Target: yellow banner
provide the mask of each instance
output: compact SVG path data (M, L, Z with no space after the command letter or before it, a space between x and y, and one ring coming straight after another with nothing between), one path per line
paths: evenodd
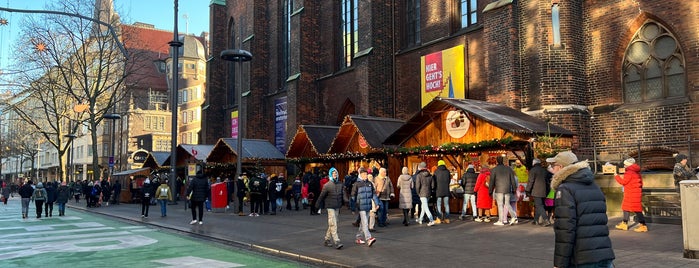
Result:
M464 54L464 46L460 45L451 48L430 54L421 57L421 107L423 107L433 100L437 96L448 98L465 98L465 86L464 79L465 75Z

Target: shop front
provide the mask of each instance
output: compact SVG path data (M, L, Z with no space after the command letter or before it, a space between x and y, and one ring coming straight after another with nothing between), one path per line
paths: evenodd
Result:
M238 157L242 155L241 166L243 172L254 173L264 172L267 174L273 174L286 173L286 161L284 155L273 145L268 140L254 139L242 139L242 150L238 150L236 138L221 138L214 146L206 158L206 174L210 176L233 176L236 171L235 165Z
M312 172L315 169L323 169L327 170L330 168L328 160L324 157L328 151L332 142L340 128L336 126L306 125L299 125L296 133L292 139L286 154L286 159L295 165L299 173L310 171Z

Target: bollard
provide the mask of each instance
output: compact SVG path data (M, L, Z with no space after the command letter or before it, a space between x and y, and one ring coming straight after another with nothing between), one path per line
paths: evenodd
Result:
M680 182L680 196L681 200L683 235L684 249L683 258L695 259L699 258L699 229L695 227L699 225L699 212L696 211L699 209L699 180L685 180Z

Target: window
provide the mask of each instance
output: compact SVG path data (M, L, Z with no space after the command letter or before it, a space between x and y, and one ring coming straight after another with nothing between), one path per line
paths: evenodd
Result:
M183 124L187 124L188 122L188 118L187 113L188 115L187 111L182 111L182 117L181 115L182 122Z
M552 11L551 9L552 17L552 24L553 44L555 46L560 46L561 44L560 31L560 12L558 3L556 3L552 5Z
M648 20L635 34L625 52L623 68L623 86L624 99L625 103L639 103L675 97L681 97L686 95L685 67L683 55L676 39L665 27L654 21Z
M351 67L352 63L352 60L354 56L358 51L358 0L342 0L341 13L342 23L341 27L342 39L342 53L340 61L342 63L341 68Z
M164 131L165 129L164 124L165 120L165 116L157 116L148 115L144 116L144 122L143 126L145 130L150 131Z
M181 99L182 103L184 103L188 102L189 96L188 91L187 89L183 89L181 93L182 97Z
M406 0L406 22L407 26L406 33L406 44L411 47L420 43L420 0Z
M477 19L477 0L460 0L460 12L461 28L465 28L474 25L478 22ZM416 0L417 3L420 0Z
M293 0L285 0L283 10L284 21L283 26L284 35L284 39L282 42L282 56L281 77L283 81L289 77L290 73L290 67L291 57L290 53L291 33L291 15L293 12Z

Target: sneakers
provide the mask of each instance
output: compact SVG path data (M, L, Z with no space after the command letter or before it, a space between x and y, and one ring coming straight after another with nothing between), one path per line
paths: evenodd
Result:
M190 225L196 224L198 221L196 220L192 220L190 223Z
M376 239L374 237L370 238L367 242L367 244L370 248L376 241Z
M416 223L418 223L420 225L423 223L421 219L416 219Z
M464 215L461 215L457 218L460 220L464 220Z
M492 225L500 226L504 226L505 224L503 222L499 221L496 222Z
M620 223L615 226L616 229L627 231L625 230L628 230L628 226L627 223L623 222Z
M486 217L483 221L487 223L491 222L491 219L488 217Z
M639 232L639 233L642 232L648 232L648 230L647 225L643 224L639 224L641 225L639 226L632 231Z
M432 226L436 224L435 221L431 221L426 225L428 226Z
M445 225L446 224L449 224L450 222L450 221L448 218L444 220Z
M509 224L510 225L514 225L518 224L518 219L516 218L512 220Z
M436 219L431 223L436 224L441 224L441 220L438 218Z
M478 218L475 218L474 221L477 222L483 222L483 218L482 220L479 216Z
M333 243L329 240L325 240L324 242L324 246L328 247L332 247L333 245Z
M255 213L251 213L247 216L252 217L256 216L255 215Z
M198 221L198 224L201 225L204 223L202 221Z
M355 243L358 244L365 244L367 243L363 240L358 238L359 239L356 239Z
M339 250L343 248L343 244L339 243L338 242L335 246L335 248Z

